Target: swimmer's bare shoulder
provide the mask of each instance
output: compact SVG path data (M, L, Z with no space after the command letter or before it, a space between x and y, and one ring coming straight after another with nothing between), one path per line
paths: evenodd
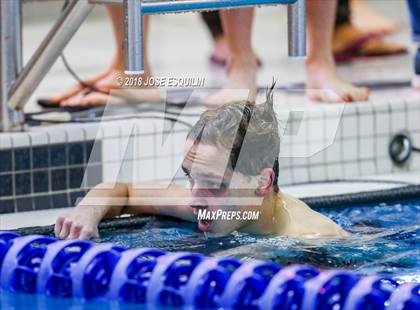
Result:
M308 239L323 238L337 238L349 236L350 234L333 221L320 213L313 210L304 202L287 194L282 194L286 203L290 205L289 209L292 213L293 222L291 224L290 232L289 236Z

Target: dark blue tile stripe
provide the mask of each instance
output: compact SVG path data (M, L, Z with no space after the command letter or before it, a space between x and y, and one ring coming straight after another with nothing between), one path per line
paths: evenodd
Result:
M81 188L86 169L89 163L88 173L90 181L89 185L102 182L102 154L96 150L101 150L101 142L86 141L82 142L65 143L10 149L0 150L0 213L20 212L32 210L67 207L73 205L77 198L83 197L85 193ZM92 151L95 145L95 153Z

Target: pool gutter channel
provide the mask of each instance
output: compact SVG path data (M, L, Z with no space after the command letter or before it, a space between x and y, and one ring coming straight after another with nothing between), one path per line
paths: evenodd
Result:
M389 189L354 193L316 197L309 197L303 198L301 199L313 209L330 208L343 208L351 206L378 203L385 203L395 201L408 200L420 198L420 185L410 185L401 187ZM155 219L163 217L149 216L132 216L128 217L120 217L112 219L106 219L99 224L99 230L107 229L136 228L144 227ZM26 235L29 234L52 235L54 234L54 225L49 225L47 226L41 226L20 228L11 231Z

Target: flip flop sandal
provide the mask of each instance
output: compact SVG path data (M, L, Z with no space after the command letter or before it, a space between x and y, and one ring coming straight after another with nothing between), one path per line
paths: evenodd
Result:
M45 108L55 108L60 107L60 102L49 100L51 99L41 98L37 100L37 104L42 107ZM95 87L83 81L80 81L78 85L82 87L81 91L84 88L90 88Z
M153 102L141 101L137 100L134 98L118 94L112 93L112 89L104 90L106 89L97 89L91 87L91 89L85 89L84 96L95 92L108 95L122 100L124 101L115 106L115 108L127 106L142 106L146 110L154 109L159 109L159 107L165 107L165 109L182 109L188 105L188 107L201 106L200 98L192 98L191 95L193 90L188 89L174 90L168 90L167 94L166 101ZM48 106L44 107L49 111L58 110L72 113L81 112L87 110L96 109L102 105L95 104L94 105L72 106L65 106L63 107L58 105Z
M386 50L388 43L387 43L383 41L381 42L381 46L378 46L376 51L372 48L371 50L364 48L366 44L362 44L362 45L359 49L356 57L362 58L365 57L375 57L388 56L392 56L399 55L407 53L407 49L404 47L396 48L394 51ZM382 50L378 49L382 46ZM365 43L369 43L369 40L368 42Z
M354 41L349 44L344 48L337 52L334 52L334 57L336 62L338 63L342 63L350 61L358 55L358 51L363 45L364 44L373 38L375 38L379 36L375 34L368 34L368 35L361 37L361 38Z

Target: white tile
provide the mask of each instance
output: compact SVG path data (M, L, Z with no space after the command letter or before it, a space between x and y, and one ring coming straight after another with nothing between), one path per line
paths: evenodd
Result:
M375 174L375 167L376 169L375 162L372 160L364 160L359 163L360 167L361 175L371 175Z
M384 157L388 157L388 149L390 140L388 137L382 136L381 137L377 137L375 142L376 144L376 156L379 158Z
M388 113L389 111L389 107L388 98L387 98L383 101L379 101L375 102L373 106L375 111L375 113Z
M338 139L336 138L342 136L342 134L341 117L330 117L325 119L325 140L329 145Z
M315 162L319 162L319 160L322 160L323 161L319 155L321 153L325 151L328 147L327 143L325 141L321 141L317 142L315 141L313 142L311 141L307 147L308 148L308 152L309 160L315 160ZM317 156L318 154L318 158Z
M357 160L358 154L358 140L354 138L349 138L351 139L344 140L342 145L343 151L343 160L349 161L350 160Z
M51 144L64 143L68 142L67 137L67 133L63 130L52 130L48 132L49 136L49 140Z
M314 164L318 164L325 163L326 151L324 150L322 150L315 153L309 158L309 162L311 165Z
M364 114L359 116L359 135L362 137L369 137L373 135L374 127L373 129L374 123L374 119L372 114Z
M308 121L305 117L302 121L296 122L298 121L293 121L288 123L288 127L283 138L284 141L288 141L289 143L298 144L304 143L309 140L308 139Z
M121 152L120 151L120 145L121 139L117 138L107 138L102 140L102 155L103 161L104 163L108 162L119 161L120 159Z
M337 162L342 160L341 155L342 157L342 151L341 146L342 142L339 140L335 140L334 143L329 146L326 150L326 154L327 162L330 163Z
M139 158L153 157L160 153L158 151L157 153L158 147L158 137L152 135L152 134L148 134L146 135L142 135L139 137L140 149L139 154Z
M393 164L392 169L392 173L394 174L398 174L396 175L401 174L407 172L411 171L410 170L409 167L410 169L409 165L406 164L402 166L397 165Z
M420 179L420 158L419 154L413 154L412 158L411 159L408 164L409 170L417 173Z
M291 169L281 169L279 172L278 183L281 185L290 184L293 182Z
M171 133L168 134L170 135L164 136L160 134L156 136L156 154L159 154L159 156L169 156L174 153L174 142L173 137Z
M294 168L292 174L293 172L294 182L296 183L301 182L305 182L309 181L308 168L304 167L306 168Z
M99 139L99 126L94 124L89 124L89 126L86 126L84 129L84 135L86 140L93 140L97 138L98 137Z
M388 158L378 158L377 161L377 173L390 173L392 170L392 163L390 159Z
M291 159L290 157L280 157L279 160L279 169L281 169L290 168L291 164L292 164Z
M382 112L376 114L376 118L375 122L376 126L375 130L377 134L388 134L391 130L391 125L390 120L391 122L390 115L387 113Z
M12 136L10 134L4 133L0 133L0 149L7 149L12 147Z
M370 159L374 157L374 139L372 138L361 138L359 141L359 154L361 159Z
M406 116L404 112L400 111L393 111L391 115L392 129L394 134L395 133L400 132L406 130L407 126Z
M420 144L420 130L419 130L415 132L411 132L410 134L413 145L417 146L417 148Z
M46 132L38 131L40 132L29 132L30 142L32 146L35 146L48 144L49 140L49 138Z
M359 176L359 168L356 162L349 162L351 163L347 163L343 164L345 178L350 178L354 177Z
M343 169L342 164L328 164L326 168L327 168L328 179L332 180L333 179L341 179L344 177L343 174Z
M146 160L142 160L139 162L140 166L140 180L143 182L151 181L155 181L156 179L156 174L155 167L156 163L154 159L148 159Z
M292 145L289 143L285 143L284 140L281 140L280 151L280 157L283 158L289 158L294 155L293 154Z
M356 115L356 111L358 104L356 103L352 104L346 104L344 107L343 113L343 117L352 117Z
M141 131L139 128L140 126L141 125L132 120L131 120L122 124L118 123L119 127L117 128L121 129L119 131L120 135L125 136L134 136L138 135ZM118 132L117 130L116 133Z
M323 119L309 119L308 124L308 141L312 142L315 141L324 141L325 137L324 132L326 128L325 127L325 123Z
M30 142L29 135L28 133L18 133L12 135L12 143L13 147L26 147L30 146Z
M175 131L172 136L172 138L174 142L174 148L178 153L182 153L184 149L185 141L186 143L187 135L188 133L184 131L185 132L179 131Z
M118 174L117 180L118 182L129 183L135 183L137 180L138 167L138 163L136 161L129 159L120 162L120 168Z
M341 122L342 137L345 138L356 137L357 135L357 117L354 115L344 115Z
M84 141L85 135L84 131L82 128L78 127L72 128L70 126L66 129L67 137L67 141L70 142L75 142Z
M360 116L365 115L372 115L374 110L373 105L371 102L366 102L368 103L354 105L356 106L356 114Z
M405 108L405 101L400 97L396 97L398 98L393 98L389 105L391 111L391 115L392 114L400 112L403 112Z
M169 158L159 158L157 161L157 166L156 177L158 180L167 179L173 178L175 174L177 169L174 169L174 167L172 167L172 163L171 158L167 157Z
M322 181L327 179L327 167L322 165L323 166L317 165L314 165L309 167L310 178L309 176L310 181Z
M106 123L101 123L99 130L103 138L107 138L118 137L122 136L122 130L120 125L118 123L118 125L113 122L112 123L108 123L104 122Z
M416 108L418 109L410 109L408 112L407 119L408 117L407 124L407 129L410 131L420 130L420 108Z
M299 161L303 158L307 158L309 157L308 150L308 146L309 145L300 143L300 144L297 143L292 145L292 163L293 165L295 160Z
M118 181L118 177L121 166L121 162L109 163L104 162L102 167L103 169L103 182L110 183L115 183Z

